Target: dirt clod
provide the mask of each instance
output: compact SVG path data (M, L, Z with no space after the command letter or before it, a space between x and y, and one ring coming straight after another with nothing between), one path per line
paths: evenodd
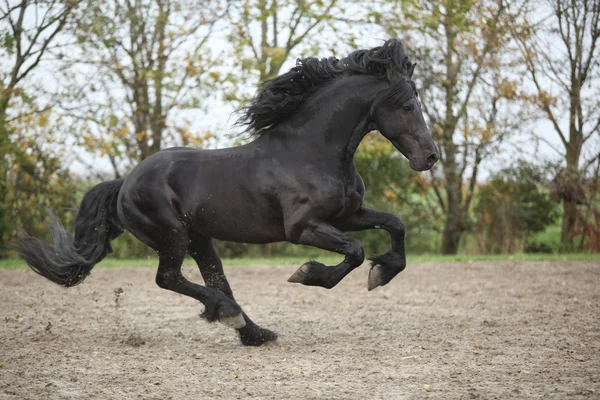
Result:
M145 344L146 343L139 334L133 333L122 343L134 347L139 347Z
M115 296L114 300L115 304L115 308L119 308L120 304L121 296L123 295L124 291L121 287L117 287L119 288L114 289L114 296Z

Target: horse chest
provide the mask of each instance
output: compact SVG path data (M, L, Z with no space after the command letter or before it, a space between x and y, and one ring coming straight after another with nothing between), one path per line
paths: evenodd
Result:
M343 208L340 216L352 214L356 212L360 207L362 205L363 199L357 191L350 191L346 196L344 200Z

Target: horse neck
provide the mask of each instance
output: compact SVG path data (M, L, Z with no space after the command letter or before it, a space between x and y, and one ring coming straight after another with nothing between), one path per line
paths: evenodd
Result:
M299 133L296 137L300 139L305 139L331 156L332 152L342 158L343 164L351 164L355 153L364 136L373 128L369 123L369 117L373 99L376 92L382 90L386 83L371 76L361 75L355 75L342 78L311 97L292 118L292 121L304 122Z

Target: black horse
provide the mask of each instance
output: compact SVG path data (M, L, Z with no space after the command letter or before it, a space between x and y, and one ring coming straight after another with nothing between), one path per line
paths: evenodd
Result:
M127 230L158 253L159 261L156 282L159 286L197 299L205 305L203 316L209 321L219 321L238 330L243 345L259 345L276 339L276 334L255 324L237 304L224 274L221 261L212 244L212 239L250 243L288 242L313 246L344 255L344 260L336 266L326 266L315 261L306 262L289 278L289 282L332 288L365 260L362 243L343 232L382 228L391 235L392 249L387 253L370 257L372 264L368 280L368 290L386 284L405 268L404 225L395 215L363 207L364 184L353 163L354 153L368 131L378 130L408 159L412 168L421 171L430 169L440 157L425 123L412 76L415 64L410 63L400 40L390 39L380 47L355 51L343 59L303 58L288 72L263 84L257 95L242 112L240 120L257 138L250 143L239 147L214 150L171 148L159 152L141 162L126 178L103 182L89 190L83 199L76 221L74 235L67 233L52 215L54 248L26 234L16 245L21 255L34 271L63 286L72 286L82 282L94 266L111 251L110 241ZM188 281L180 271L185 255L190 254L198 264L206 287Z

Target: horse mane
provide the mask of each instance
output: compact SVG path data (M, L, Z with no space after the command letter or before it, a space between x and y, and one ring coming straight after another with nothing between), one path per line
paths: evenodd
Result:
M414 65L409 60L403 45L400 40L394 38L388 40L381 46L370 49L357 50L340 60L334 57L320 59L313 57L297 59L296 65L287 72L273 79L265 81L260 87L257 95L239 110L242 114L238 120L238 124L247 126L247 130L253 135L262 135L291 116L294 111L313 94L333 79L344 74L367 74L393 82L397 79L403 77L409 81L414 88L414 84L410 79Z

